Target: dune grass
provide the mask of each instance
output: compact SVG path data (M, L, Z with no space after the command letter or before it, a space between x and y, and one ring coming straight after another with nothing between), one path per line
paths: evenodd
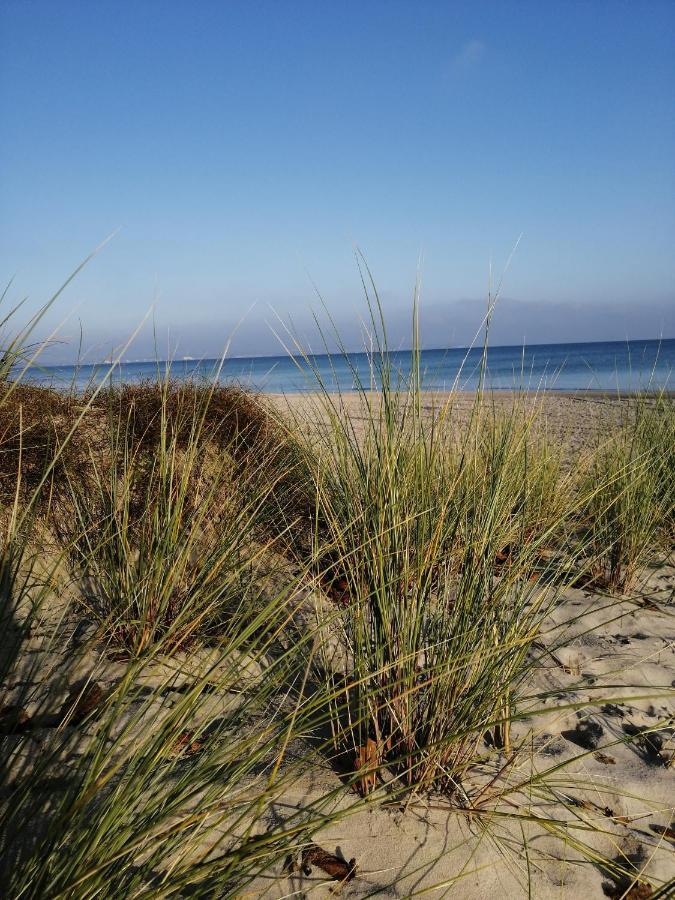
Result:
M511 408L497 407L481 384L467 422L455 417L453 392L441 399L423 395L415 326L410 376L395 371L388 353L384 320L376 295L369 308L373 327L370 384L357 383L359 417L314 372L316 393L302 420L273 414L259 399L236 387L171 381L114 386L76 397L0 379L0 447L2 454L2 685L17 685L0 702L0 843L3 888L9 897L237 896L258 876L309 842L317 830L359 805L356 795L336 807L331 791L281 818L276 806L315 755L339 766L346 782L368 796L386 779L390 803L434 791L490 828L489 803L507 802L512 792L564 805L566 797L542 773L510 781L501 773L522 749L512 744L511 726L541 700L525 688L551 653L538 640L562 589L584 569L608 591L625 592L655 548L672 551L675 416L667 398L639 406L635 417L597 449L588 471L572 465L539 426L538 401L515 394ZM529 813L526 820L580 849L584 841L547 810L545 819ZM468 775L491 759L495 774L477 793L467 794ZM313 623L303 606L309 592L319 598ZM21 359L20 342L11 339L6 358Z
M462 433L454 424L452 395L431 412L422 410L418 350L412 349L412 374L406 378L392 368L380 306L375 296L370 315L376 328L371 359L371 384L361 384L353 371L361 406L357 423L344 413L342 397L320 383L313 418L327 424L304 443L306 475L315 498L314 547L316 581L344 610L339 631L340 657L350 662L341 672L327 670L328 688L337 696L332 723L336 751L352 757L355 767L375 772L387 766L406 787L439 789L462 797L461 781L488 732L494 745L509 750L509 721L514 712L520 686L538 664L533 650L541 623L555 601L556 591L542 580L542 552L561 529L566 513L573 507L574 475L561 471L561 455L533 427L533 417L516 398L509 414L496 413L484 393L478 392L468 426Z
M673 550L673 511L675 507L675 460L673 445L675 417L671 400L660 398L653 402L638 401L629 421L622 429L600 445L594 456L588 478L586 514L588 527L583 535L592 564L591 570L597 585L618 593L626 593L633 585L639 568L651 559L659 546L668 553Z
M259 605L254 616L230 618L198 668L187 659L170 666L154 647L119 665L111 682L108 637L78 645L73 606L67 604L53 614L53 586L59 582L60 562L39 575L25 553L21 580L14 568L5 567L3 583L12 598L13 626L18 636L4 662L4 677L25 685L13 702L30 712L30 723L17 723L0 737L2 744L0 838L3 893L10 897L172 896L184 890L195 896L229 896L327 819L317 807L272 823L269 812L294 773L279 768L290 727L307 728L306 715L294 706L292 685L302 677L296 651L270 659L267 653L288 612L289 595L275 595ZM48 691L26 670L25 660L38 654L38 645L46 660L62 655L49 677ZM73 681L84 670L85 678Z
M263 532L263 508L274 487L262 456L243 470L235 460L240 433L231 435L229 444L219 441L215 452L213 423L208 421L213 393L194 393L189 398L175 395L168 380L161 387L155 416L148 417L141 432L139 409L114 395L109 398L108 444L92 457L89 473L71 472L68 477L70 497L58 531L69 547L73 573L85 586L86 608L120 646L136 656L152 645L168 653L218 634L230 619L249 620L262 593L260 571L270 544Z
M203 409L193 405L186 419L188 434L169 426L171 405L162 384L158 439L150 453L142 441L129 440L128 407L110 417L107 440L81 423L96 404L97 394L82 401L60 446L40 449L39 477L23 492L24 436L19 415L14 498L4 511L0 570L2 641L0 659L0 864L3 895L10 897L189 896L229 896L328 820L317 806L279 820L270 811L291 774L281 766L292 728L308 731L307 716L317 714L312 703L301 708L303 675L300 637L288 651L276 639L294 609L294 581L279 589L255 590L241 576L255 565L256 511L264 497L232 478L232 459L215 460L206 453ZM75 435L90 449L85 465L69 466L64 452ZM42 501L57 476L67 502L56 511ZM14 382L1 382L0 410L13 401L21 386ZM94 602L77 589L84 578L97 584ZM193 655L177 652L188 643ZM20 358L16 343L7 352ZM54 527L59 541L48 540ZM31 388L22 397L34 400Z

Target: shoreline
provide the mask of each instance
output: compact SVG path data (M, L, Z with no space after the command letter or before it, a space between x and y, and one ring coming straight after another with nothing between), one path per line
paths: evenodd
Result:
M476 397L479 393L486 396L533 398L540 397L554 397L581 400L598 400L623 401L637 399L675 399L675 388L632 390L592 388L554 388L550 387L528 388L514 388L486 387L473 389L438 387L422 385L421 395L466 397ZM313 385L310 390L270 390L250 384L236 378L229 378L215 382L218 388L237 388L265 398L304 397L321 395L340 396L358 396L381 393L381 387L367 388L338 386L324 391ZM63 392L83 393L92 386L74 387L72 382L60 384L32 381L26 377L8 381L26 387ZM116 389L162 381L149 373L148 378L116 379L107 379L102 390L111 387ZM186 377L171 378L171 382L213 385L213 379L206 374L192 373ZM392 393L404 394L406 390L398 391L393 390Z

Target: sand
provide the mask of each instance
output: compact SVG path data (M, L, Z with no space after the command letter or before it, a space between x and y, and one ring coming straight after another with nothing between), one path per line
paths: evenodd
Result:
M528 782L533 772L543 773L562 766L552 778L560 800L579 802L571 815L553 798L533 800L530 808L527 796L512 797L497 810L512 815L532 814L570 820L573 826L569 836L580 835L605 859L621 859L622 865L657 883L675 878L675 846L662 835L675 816L675 601L675 567L661 564L640 574L639 587L625 600L572 588L564 591L540 642L560 642L559 625L567 622L568 645L550 656L550 665L539 673L531 692L549 691L548 709L514 725L512 738L522 748L516 763L504 777L504 783ZM358 862L358 878L341 888L344 896L406 897L419 895L479 900L483 898L527 896L528 877L532 898L621 896L627 886L600 865L590 864L568 843L547 835L544 827L505 818L493 825L493 835L481 827L481 817L451 808L441 798L419 799L409 810L386 810L375 803L314 838L328 850ZM551 439L564 445L570 463L621 425L630 414L631 400L610 395L554 393L518 398ZM320 870L309 876L257 884L261 896L312 895L330 890ZM295 395L273 398L278 408L316 425L316 398ZM308 774L288 804L299 804L334 786L326 772ZM660 753L645 739L642 748L626 741L627 730L652 727L662 722ZM476 398L471 394L453 395L453 420L460 428L468 422ZM349 393L340 400L355 423L366 421L361 397ZM486 402L505 413L513 407L513 394L494 394ZM446 398L438 394L423 398L423 410L431 417ZM589 731L600 735L592 751L578 745ZM578 709L559 708L579 703Z
M675 566L657 560L641 573L636 590L621 599L578 588L566 588L540 637L540 646L552 649L531 687L531 694L548 691L546 702L520 706L526 717L514 724L512 738L516 752L490 793L503 792L507 785L531 785L533 773L549 772L547 790L528 787L481 805L476 813L438 796L412 798L405 809L398 803L388 806L386 788L381 786L373 797L362 800L342 785L328 763L310 765L285 793L274 812L280 819L333 791L336 807L350 810L342 820L314 834L314 841L329 853L358 862L356 878L340 886L315 866L310 874L277 867L257 878L242 896L267 898L322 896L405 898L418 895L473 900L528 897L547 899L624 896L626 887L600 861L588 862L574 844L575 837L585 841L602 858L618 860L655 885L675 878L675 843L667 829L675 827ZM549 434L568 442L572 456L622 422L626 402L605 397L547 395L540 404ZM30 676L38 683L62 664L69 647L46 649L38 634L31 636L31 654L45 654ZM463 784L472 803L492 781L492 771L479 770ZM310 397L272 397L277 408L308 416ZM122 676L123 666L113 661L98 665L96 679L109 686ZM568 821L570 828L566 842L551 834L550 820ZM458 419L467 419L473 398L466 394L457 398ZM627 734L658 725L658 737L627 741ZM347 398L350 415L360 416L358 397ZM565 648L555 649L562 624L568 634ZM72 676L87 674L86 655ZM511 399L504 395L497 402L509 406ZM433 404L429 399L424 406L431 415Z
M549 698L536 713L514 724L511 738L518 754L494 788L529 782L533 773L547 773L558 797L527 789L481 805L482 814L473 814L442 796L411 798L406 809L398 802L388 808L385 786L365 801L343 786L330 765L319 759L295 779L273 807L276 822L332 793L332 808L345 810L345 818L313 834L314 842L333 855L357 861L357 875L349 884L338 885L315 866L310 874L286 871L281 863L260 877L240 896L268 898L322 896L405 898L419 895L474 900L526 897L528 877L531 897L544 899L613 896L618 884L600 863L589 863L571 841L580 837L603 858L632 860L642 879L655 884L675 878L675 844L663 834L675 818L675 620L675 567L663 564L644 571L639 589L622 601L575 588L566 589L541 636L541 645L552 647L559 639L559 624L570 622L567 647L553 651L531 686L532 692L549 691ZM50 683L61 666L68 665L73 642L45 649L49 618L30 637L31 671L36 703L41 706L39 682ZM181 673L171 688L178 693L202 668L213 665L212 652L181 654L146 674L147 685L166 683L172 667ZM95 671L96 681L108 689L124 675L124 663L103 659L94 650L86 652L69 674L69 682ZM648 744L626 743L626 728L653 727L658 722L662 744L658 753ZM546 828L515 818L530 815L571 823L568 842L547 834ZM593 750L578 746L579 724L590 720L602 730ZM480 771L463 782L469 798L476 798L491 777ZM72 750L76 753L97 723L82 726ZM58 710L65 696L65 685L50 705ZM47 739L49 728L36 731L37 740ZM224 710L228 698L213 697ZM305 755L309 747L295 746L295 752ZM579 709L560 708L577 702ZM494 820L495 811L508 817Z
M559 623L576 619L569 627L570 646L555 652L532 686L532 692L547 690L552 694L541 712L513 725L513 741L521 747L516 764L505 774L503 784L528 780L533 772L543 773L566 763L552 778L559 796L579 803L568 813L552 798L529 802L525 792L491 808L519 817L530 811L538 816L568 819L573 827L569 835L581 837L603 857L632 859L644 879L655 884L675 878L675 845L658 832L670 826L675 814L675 639L675 567L663 565L644 571L640 588L630 599L618 600L575 588L564 592L541 642L553 641ZM442 797L418 798L407 810L382 808L375 800L364 801L363 809L315 836L314 840L331 853L358 860L358 877L339 889L344 897L396 897L425 896L483 900L496 897L526 897L528 870L534 899L610 896L621 885L600 866L586 862L571 844L547 835L545 829L504 819L493 822L494 836L481 829L481 818L453 807ZM331 883L315 868L310 876L285 877L278 872L256 882L252 896L331 896ZM308 772L285 799L290 808L300 806L339 786L338 778L325 768ZM652 727L666 719L669 723L661 727L662 748L657 757L650 749L626 742L626 728ZM603 730L593 751L578 746L578 725L590 719ZM470 797L486 779L479 773L464 784ZM559 709L577 702L580 709ZM529 842L525 856L523 833ZM597 697L606 701L597 709Z
M588 392L580 393L554 392L517 395L507 391L488 394L484 400L484 409L494 409L497 413L508 414L516 405L540 427L544 428L549 439L565 445L571 454L589 449L600 439L620 427L634 408L634 399L611 394ZM288 415L305 423L308 431L317 427L318 421L327 419L321 408L324 399L314 394L270 394L263 397L283 416ZM436 393L422 393L422 412L430 418L445 404L451 401L451 420L454 426L465 427L475 406L475 394L467 392ZM363 397L357 393L347 393L340 396L332 395L333 404L339 404L358 429L367 419ZM367 393L368 402L377 403L377 395Z

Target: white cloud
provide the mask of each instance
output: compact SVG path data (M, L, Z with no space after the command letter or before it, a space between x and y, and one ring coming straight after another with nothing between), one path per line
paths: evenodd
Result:
M486 52L486 47L484 43L478 40L473 39L465 43L461 49L454 58L453 65L455 69L466 70L474 67L480 63L484 57Z

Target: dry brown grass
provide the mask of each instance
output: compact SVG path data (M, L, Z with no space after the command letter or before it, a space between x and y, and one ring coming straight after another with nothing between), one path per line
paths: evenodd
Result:
M96 408L106 410L127 423L126 432L134 449L152 449L158 445L162 432L162 419L166 422L168 431L179 446L186 447L194 431L195 419L203 418L204 433L216 444L234 451L241 455L260 448L261 444L268 444L277 436L275 424L260 397L239 386L216 386L206 383L150 380L140 383L111 387L97 396L94 402Z
M217 385L205 382L153 381L111 387L94 399L94 409L108 416L108 428L123 432L127 451L151 458L164 436L182 450L190 445L198 428L205 454L226 452L232 459L235 467L234 478L250 482L253 489L260 488L254 483L256 477L274 485L274 490L266 491L265 517L270 534L278 538L291 527L306 533L311 515L311 499L306 492L307 478L297 477L302 461L292 430L287 428L275 409L261 396L239 385Z
M114 434L123 439L116 442L117 464L125 452L134 456L141 466L143 458L150 464L164 434L180 450L190 445L198 428L205 458L227 452L236 467L235 477L246 478L253 471L276 484L267 501L267 515L270 531L278 534L292 523L309 517L309 503L293 473L298 463L296 447L278 418L259 395L235 385L151 381L111 387L93 397L71 394L35 385L16 385L0 408L0 505L11 506L18 489L20 497L32 496L49 470L48 478L39 493L36 509L42 514L59 506L68 490L68 478L77 479L85 489L95 469L113 464L110 452ZM69 435L84 408L86 413L73 434ZM265 460L265 474L260 463Z
M17 385L0 406L0 504L12 503L18 490L21 497L31 497L49 470L47 482L41 492L41 506L58 495L64 483L65 471L82 469L87 457L86 428L81 428L68 441L68 436L82 408L81 399L49 388L27 385Z

